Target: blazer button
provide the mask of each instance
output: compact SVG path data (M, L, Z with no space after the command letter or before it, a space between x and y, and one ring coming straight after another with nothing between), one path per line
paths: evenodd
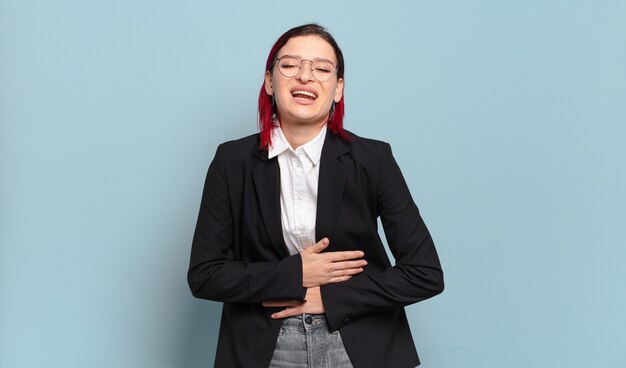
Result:
M349 323L351 321L350 318L346 318L342 321L345 323Z

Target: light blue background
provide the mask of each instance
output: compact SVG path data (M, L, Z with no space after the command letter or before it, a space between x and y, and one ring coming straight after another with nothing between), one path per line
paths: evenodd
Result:
M186 285L186 269L204 177L218 143L256 132L256 99L267 54L276 37L290 27L315 20L328 27L343 48L346 60L346 127L357 134L389 141L434 238L445 270L447 288L441 296L407 308L423 367L585 367L626 368L626 195L626 1L489 1L293 2L278 1L242 2L108 0L104 1L0 1L0 367L210 367L213 363L220 304L193 299Z

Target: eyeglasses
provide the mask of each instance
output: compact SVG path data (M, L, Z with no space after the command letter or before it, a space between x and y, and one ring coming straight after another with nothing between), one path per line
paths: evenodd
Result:
M311 72L314 78L320 82L324 82L331 78L336 72L337 67L330 61L323 59L308 60L293 56L285 56L276 59L275 64L277 64L279 72L284 76L288 78L292 78L298 75L301 71L303 62L307 61L311 63Z

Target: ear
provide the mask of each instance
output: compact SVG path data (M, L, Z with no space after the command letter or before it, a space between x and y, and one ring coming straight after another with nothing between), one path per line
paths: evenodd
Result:
M344 82L342 78L339 78L337 84L335 92L334 100L337 104L341 99L343 95Z
M265 72L264 81L264 85L266 93L270 96L274 95L273 94L273 93L271 72L267 71Z

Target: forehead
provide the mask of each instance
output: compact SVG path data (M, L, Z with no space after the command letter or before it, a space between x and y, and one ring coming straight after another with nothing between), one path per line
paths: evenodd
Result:
M308 35L306 36L299 36L292 38L282 47L278 53L278 57L285 55L289 55L298 56L304 59L312 60L316 58L321 58L330 60L336 62L335 52L331 45L327 41L316 35Z

